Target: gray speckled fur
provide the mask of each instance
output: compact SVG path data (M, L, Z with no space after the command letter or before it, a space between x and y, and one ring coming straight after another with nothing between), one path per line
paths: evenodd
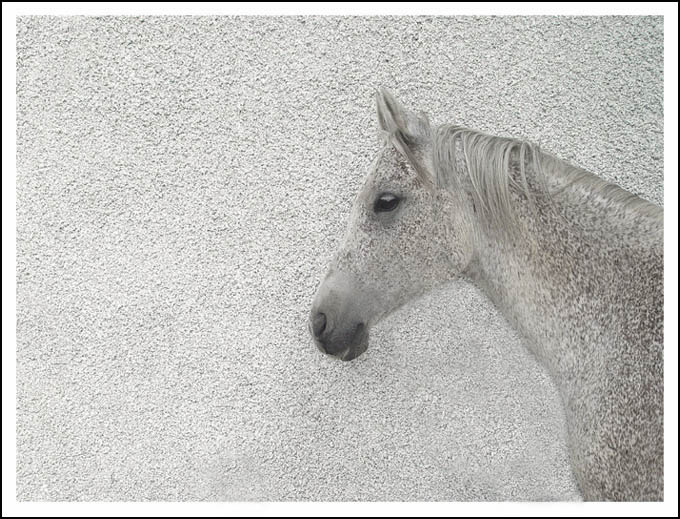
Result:
M526 339L526 343L556 381L565 408L572 466L585 500L663 500L663 213L659 207L535 148L469 131L462 133L447 125L432 131L425 115L407 111L384 89L377 94L378 118L386 139L369 176L356 199L344 241L315 297L311 317L321 312L328 316L328 326L317 342L327 351L349 361L366 350L370 326L429 288L460 277L479 286ZM403 198L396 211L376 214L372 209L376 197L388 191ZM480 146L498 151L496 161L479 152Z

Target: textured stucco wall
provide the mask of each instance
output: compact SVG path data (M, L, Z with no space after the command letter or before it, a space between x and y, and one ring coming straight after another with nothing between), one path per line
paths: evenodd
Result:
M342 234L354 196L377 148L373 89L386 85L408 106L427 110L435 123L456 122L495 134L527 137L547 149L659 204L663 195L663 21L661 17L585 18L47 18L23 17L17 22L17 263L17 496L23 500L145 500L149 499L366 500L578 499L566 457L563 417L554 386L487 299L463 282L441 289L393 315L374 330L368 353L350 364L321 356L308 337L306 321L311 299Z

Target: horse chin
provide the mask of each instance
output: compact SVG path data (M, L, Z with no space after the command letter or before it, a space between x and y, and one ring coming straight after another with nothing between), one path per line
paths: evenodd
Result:
M367 350L369 341L369 333L367 328L364 328L361 332L355 339L352 344L347 349L339 358L343 361L350 361L355 359L365 352Z

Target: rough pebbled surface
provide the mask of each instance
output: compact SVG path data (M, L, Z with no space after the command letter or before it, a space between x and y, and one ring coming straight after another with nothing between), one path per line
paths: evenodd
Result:
M353 200L378 149L373 91L387 85L404 104L428 110L436 123L456 122L497 135L521 136L656 203L662 203L663 23L660 17L552 18L23 18L17 22L17 277L17 496L23 500L168 500L172 499L287 500L435 500L578 499L567 463L563 416L554 386L490 303L471 286L460 283L436 292L399 311L373 330L369 352L345 364L320 355L305 328L311 299L342 236Z

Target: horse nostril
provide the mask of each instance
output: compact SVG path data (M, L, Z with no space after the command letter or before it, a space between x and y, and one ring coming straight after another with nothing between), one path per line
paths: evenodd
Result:
M312 330L315 337L319 338L324 331L326 327L327 322L325 314L321 313L317 313L313 318L312 323Z

